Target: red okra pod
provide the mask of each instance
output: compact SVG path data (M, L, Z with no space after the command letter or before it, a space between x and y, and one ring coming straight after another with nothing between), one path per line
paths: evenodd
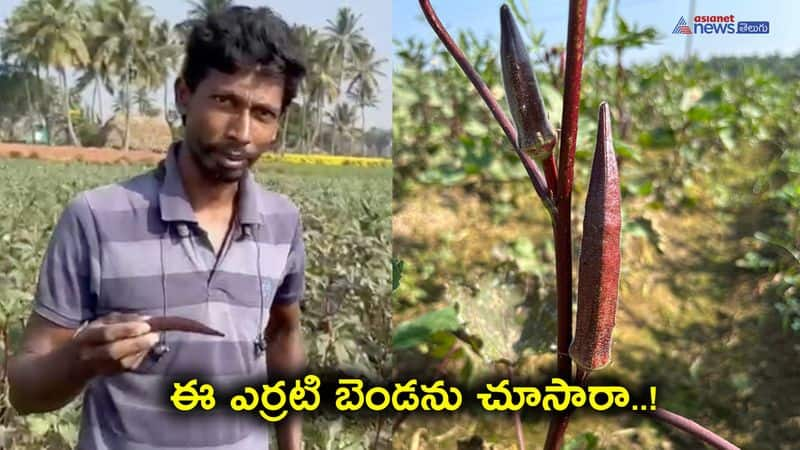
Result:
M588 371L600 369L609 363L618 298L620 263L620 236L621 222L619 177L611 133L609 106L604 102L600 107L597 140L586 201L579 268L577 314L575 337L570 347L569 353L579 367Z
M171 316L162 316L160 317L154 317L147 320L152 332L167 331L179 331L220 336L226 336L222 333L195 320L181 317Z
M503 5L500 10L501 22L501 41L500 50L501 64L505 90L508 103L517 131L517 144L520 149L535 159L543 160L549 157L556 143L556 132L547 119L547 115L538 85L538 82L529 60L527 51L510 9L507 5Z

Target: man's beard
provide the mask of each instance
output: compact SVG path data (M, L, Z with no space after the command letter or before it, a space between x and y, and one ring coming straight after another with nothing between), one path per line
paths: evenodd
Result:
M188 150L195 165L199 170L206 181L216 184L226 184L238 182L246 175L249 168L254 161L250 160L246 151L240 148L219 148L213 145L192 145ZM226 167L222 162L225 156L234 154L236 159L243 158L245 159L240 167Z

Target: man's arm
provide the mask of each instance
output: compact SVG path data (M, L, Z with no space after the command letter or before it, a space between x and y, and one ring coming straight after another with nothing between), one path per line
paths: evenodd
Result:
M270 319L265 333L267 342L267 365L270 376L284 378L299 376L304 370L306 366L306 359L301 330L299 301L284 305L272 305ZM279 450L300 450L302 437L302 422L299 414L291 414L276 425L277 442Z
M26 326L20 351L8 360L8 374L11 404L21 414L53 411L66 405L78 395L93 376L101 374L110 374L134 368L141 362L158 338L157 333L149 333L149 325L137 316L128 314L111 314L95 321L76 335L74 329L62 327L33 312Z
M92 321L75 336L75 330L85 321L93 317L95 283L99 276L98 259L99 244L92 214L86 195L78 195L68 204L57 223L42 263L34 303L34 310L26 326L21 347L8 362L8 372L11 404L22 414L51 411L62 407L77 396L91 377L98 374L109 374L136 367L158 337L139 316L128 314L112 314Z
M61 408L78 395L88 379L77 367L77 353L74 345L68 345L76 330L55 325L33 312L28 322L24 332L21 350L8 361L9 392L11 405L21 414L50 411Z

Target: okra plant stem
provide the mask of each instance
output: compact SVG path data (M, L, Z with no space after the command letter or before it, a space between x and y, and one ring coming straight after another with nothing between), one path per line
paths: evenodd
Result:
M545 176L550 194L553 198L556 198L557 188L557 166L555 160L555 155L551 154L543 163Z
M719 450L740 450L738 447L717 435L711 431L701 426L695 422L689 419L661 408L657 408L649 414L659 420L685 432Z
M541 172L533 159L520 150L517 145L517 133L512 124L477 72L457 45L438 18L429 0L419 0L420 6L426 19L443 44L476 89L496 120L500 125L524 167L536 192L553 218L556 213L554 200L549 193L544 179Z
M572 337L572 253L571 230L571 195L572 191L574 158L577 140L578 122L580 107L580 91L584 50L586 14L587 4L586 0L570 0L567 39L565 78L565 89L563 99L558 174L558 187L556 195L557 213L554 230L556 259L557 295L557 322L558 326L557 347L557 374L569 383L572 378L572 363L568 353ZM569 412L552 416L544 450L555 450L561 447L570 417Z

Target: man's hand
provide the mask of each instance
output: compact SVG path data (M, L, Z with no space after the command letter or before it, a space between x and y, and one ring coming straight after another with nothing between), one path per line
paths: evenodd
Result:
M145 317L129 314L113 313L98 319L78 330L62 327L33 312L26 326L20 351L10 358L8 364L8 374L11 403L20 414L52 411L61 408L77 396L91 378L97 375L118 373L137 367L149 350L157 341L157 333L151 333Z
M158 342L158 334L150 331L150 325L145 321L148 317L131 314L111 313L92 322L85 328L79 331L72 341L80 366L79 370L91 376L100 375L109 375L137 368L153 346Z

